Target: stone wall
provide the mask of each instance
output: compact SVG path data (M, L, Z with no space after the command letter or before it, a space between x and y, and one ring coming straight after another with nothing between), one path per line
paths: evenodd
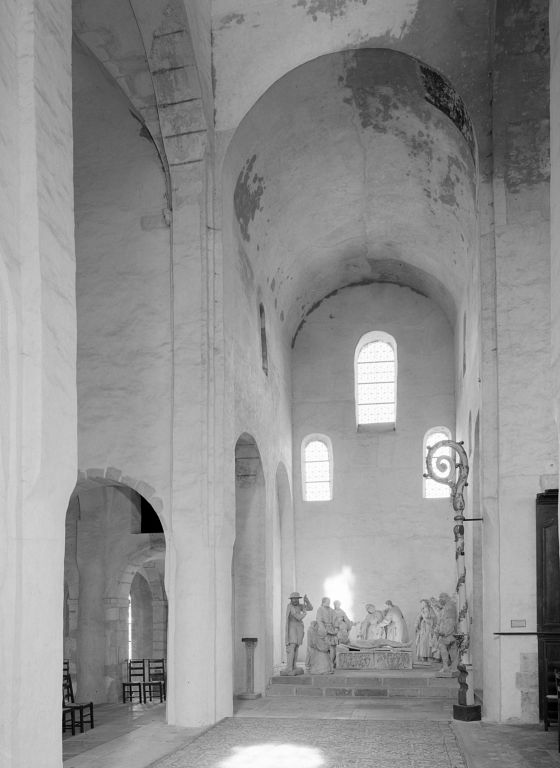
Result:
M2 106L0 133L0 360L0 397L2 404L0 451L0 504L3 534L0 549L0 616L3 629L0 657L5 676L0 716L0 763L31 768L57 768L61 763L60 685L62 660L61 631L63 594L64 513L76 476L75 324L70 53L71 17L69 2L58 0L39 2L4 2L0 11L0 95ZM36 696L39 680L44 695Z
M116 84L111 84L94 58L75 45L74 52L74 121L76 152L76 241L77 263L79 456L81 469L117 467L123 475L148 483L157 493L167 510L169 503L171 383L170 229L163 210L167 207L165 178L155 146L130 111L130 105Z
M427 429L446 425L454 436L455 407L453 330L441 309L432 301L406 288L385 283L345 290L326 300L312 313L298 337L293 354L294 488L297 552L297 585L300 592L307 592L316 609L323 595L340 600L352 619L362 620L368 601L380 607L387 598L401 607L411 631L419 611L419 599L444 592L453 593L456 580L450 499L424 499L422 489L424 466L423 441ZM397 429L356 428L354 396L354 348L363 334L373 330L385 331L395 337L398 353ZM303 502L299 454L303 437L318 432L331 438L334 466L332 502ZM338 578L341 592L330 591L328 582Z
M549 132L547 1L538 0L521 6L504 2L497 5L494 80L494 193L496 264L496 326L498 381L499 518L487 522L499 526L499 540L500 582L484 581L490 602L492 592L499 589L499 599L487 630L510 632L512 619L525 619L527 633L536 630L536 582L535 497L542 489L540 480L557 474L557 452L552 413L550 353ZM495 641L493 670L485 688L488 716L493 719L537 720L537 650L535 637L503 636Z

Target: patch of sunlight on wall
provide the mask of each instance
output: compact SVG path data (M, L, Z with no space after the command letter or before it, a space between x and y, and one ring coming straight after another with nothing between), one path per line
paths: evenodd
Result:
M335 600L339 600L341 604L341 608L345 611L350 619L353 619L353 590L355 577L350 566L344 566L339 574L331 576L325 579L323 596L330 597L332 608Z
M219 768L319 768L325 765L325 761L320 750L310 747L291 744L263 744L247 747L236 747L232 749L233 754L219 764Z

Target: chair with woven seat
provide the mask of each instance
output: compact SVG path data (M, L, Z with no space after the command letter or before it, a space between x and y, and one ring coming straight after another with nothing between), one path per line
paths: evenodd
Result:
M79 727L81 733L85 732L83 727L87 724L94 728L93 702L82 703L75 701L71 677L70 672L63 672L63 730L65 730L66 720L68 716L68 710L72 710L72 716L70 726L72 730L72 735L74 735L76 726Z
M146 681L144 659L129 659L127 662L127 673L128 679L122 683L122 695L123 703L133 702L135 696L138 696L139 703L143 703L144 685Z
M144 699L145 703L148 699L152 701L155 693L159 698L159 702L163 702L166 698L166 686L165 663L165 659L146 659L147 669L147 680L143 682Z

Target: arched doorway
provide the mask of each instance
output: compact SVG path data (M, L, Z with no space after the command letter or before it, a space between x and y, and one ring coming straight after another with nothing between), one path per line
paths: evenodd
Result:
M288 601L288 596L295 588L295 557L294 518L292 497L287 470L282 462L277 466L276 477L276 506L278 522L278 531L274 530L273 547L278 551L279 569L280 567L279 579L274 582L274 620L273 624L274 640L274 664L276 669L278 661L285 662L285 646L284 642L285 626L285 606Z
M125 485L89 480L78 483L69 503L66 521L65 580L65 597L64 654L69 660L76 690L80 698L99 703L118 701L130 651L129 636L131 627L134 640L134 657L166 657L167 603L164 586L165 537L155 511L137 492Z
M245 650L242 637L257 637L258 641L255 653L255 692L263 692L266 682L266 635L267 613L272 608L266 604L265 512L266 508L265 484L260 454L254 438L245 433L238 439L235 449L236 508L235 525L235 540L233 549L232 570L233 690L235 695L246 690L246 667Z

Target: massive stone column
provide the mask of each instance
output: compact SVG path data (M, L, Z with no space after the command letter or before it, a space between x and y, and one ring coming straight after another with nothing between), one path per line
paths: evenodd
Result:
M3 532L0 548L0 622L2 637L0 662L4 679L0 718L0 764L20 768L58 768L61 764L61 690L65 513L77 473L76 446L75 322L70 48L71 38L71 0L8 0L0 7L0 249L1 399L0 462L0 514Z
M495 664L485 672L485 706L488 719L538 721L537 641L536 636L535 576L536 572L535 498L557 473L557 447L551 410L550 343L551 334L550 253L549 230L549 129L547 3L542 0L533 0L529 10L504 2L497 2L493 100L494 218L495 225L498 466L498 518L485 515L484 536L498 542L495 558L499 560L499 595L492 613L485 616L485 629ZM524 634L514 634L521 620ZM491 582L485 573L485 590ZM492 697L491 705L486 696L487 690Z
M560 7L558 3L550 3L550 31L550 141L551 183L550 187L551 219L551 296L558 296L560 289ZM552 366L553 370L552 385L552 392L557 430L560 430L560 302L554 301L551 305Z

